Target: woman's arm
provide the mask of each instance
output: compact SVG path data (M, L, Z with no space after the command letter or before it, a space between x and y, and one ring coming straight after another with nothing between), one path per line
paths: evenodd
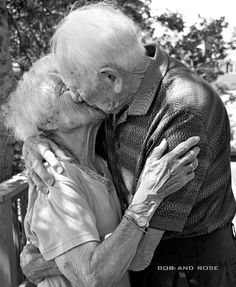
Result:
M59 256L55 260L57 265L63 274L76 286L84 286L93 287L97 286L102 287L106 287L113 286L114 283L120 280L123 275L127 270L132 259L136 251L139 242L143 234L143 232L128 221L123 219L115 231L106 239L100 244L97 242L90 242L74 248Z
M99 245L98 243L88 243L77 247L57 257L56 261L59 267L68 278L73 281L83 281L85 286L89 286L87 276L89 275L96 284L104 281L108 281L112 282L117 280L124 272L128 267L133 257L143 232L133 224L124 219L112 235ZM199 148L193 148L198 142L200 138L193 138L181 144L171 152L160 158L166 146L166 142L163 147L156 148L150 159L148 159L143 173L142 180L136 193L132 203L144 203L147 198L152 199L156 196L156 203L149 206L150 207L149 214L150 218L164 197L179 189L189 181L194 174L190 167L189 162L196 166L196 157L199 151ZM35 261L33 256L27 255L28 260L21 261L21 265L26 276L29 277L27 265L30 267L35 266ZM46 261L41 260L41 267L37 269L47 270L44 275L40 274L41 278L37 277L38 282L47 276L52 274L49 269L45 269ZM160 231L158 242L161 238L164 231ZM78 273L78 269L83 270L82 274ZM31 274L31 279L36 277ZM155 195L158 190L158 196ZM105 270L109 270L108 274ZM24 259L26 256L21 256ZM186 153L186 156L182 156Z
M82 284L84 286L102 286L106 287L111 286L120 279L131 263L143 234L142 230L132 217L132 213L145 217L148 223L156 210L165 197L180 189L195 176L192 167L196 168L197 164L196 157L200 148L195 148L184 156L185 153L192 147L197 144L198 140L192 138L160 159L161 155L165 149L166 142L156 149L148 160L142 176L142 180L129 208L128 217L124 217L119 225L111 235L101 243L95 242L89 242L74 248L59 256L55 260L60 270L70 281L76 285ZM158 231L156 241L159 243L165 231Z

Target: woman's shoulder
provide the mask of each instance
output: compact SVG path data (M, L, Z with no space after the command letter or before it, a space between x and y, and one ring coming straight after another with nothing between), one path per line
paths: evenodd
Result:
M63 173L57 173L51 166L47 167L48 172L54 176L55 182L54 186L60 184L68 185L72 187L75 186L78 188L83 190L85 186L87 183L86 175L85 173L79 164L69 159L67 160L58 159L63 168Z

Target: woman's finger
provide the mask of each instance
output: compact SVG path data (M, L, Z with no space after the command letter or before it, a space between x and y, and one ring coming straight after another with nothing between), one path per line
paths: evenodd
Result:
M185 164L185 166L183 162L177 163L176 164L171 170L170 173L172 176L176 175L180 177L182 174L183 176L193 171L198 167L198 159L196 158L192 161Z
M198 147L194 147L194 148L187 152L178 162L179 165L182 166L187 165L189 163L193 162L197 157L200 151L200 148Z
M159 145L154 148L152 154L151 153L150 157L155 157L155 159L160 159L164 152L167 148L167 143L166 139L163 139Z
M176 175L171 176L167 184L166 185L164 193L165 193L165 197L166 197L174 193L184 187L187 183L193 179L194 179L195 175L194 171L188 172L187 171L185 166L185 170L183 170L179 173L174 174Z
M187 183L195 178L195 173L196 172L192 171L186 175L186 183Z
M187 169L189 173L190 172L195 171L198 166L198 159L196 158L195 160L187 165Z
M196 136L194 136L183 142L182 142L171 151L170 153L172 156L173 157L178 157L182 156L186 153L192 148L197 145L200 139L200 137Z

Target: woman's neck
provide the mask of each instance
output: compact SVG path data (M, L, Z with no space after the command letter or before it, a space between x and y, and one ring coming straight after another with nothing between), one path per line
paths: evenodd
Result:
M69 132L58 131L54 132L54 138L57 143L63 147L82 165L95 171L99 170L98 169L96 161L95 149L96 139L97 133L101 123L93 123L89 125L82 126Z

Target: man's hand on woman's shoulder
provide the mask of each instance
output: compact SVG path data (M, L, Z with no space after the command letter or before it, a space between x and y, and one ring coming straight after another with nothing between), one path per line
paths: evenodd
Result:
M30 137L30 138L26 140L23 146L23 155L25 163L27 170L27 177L30 184L35 184L38 188L40 190L46 193L48 192L47 185L54 185L54 179L52 175L48 171L43 163L44 161L50 165L56 172L61 173L63 172L63 168L58 159L58 157L62 159L66 157L65 153L54 143L45 137L43 136Z

